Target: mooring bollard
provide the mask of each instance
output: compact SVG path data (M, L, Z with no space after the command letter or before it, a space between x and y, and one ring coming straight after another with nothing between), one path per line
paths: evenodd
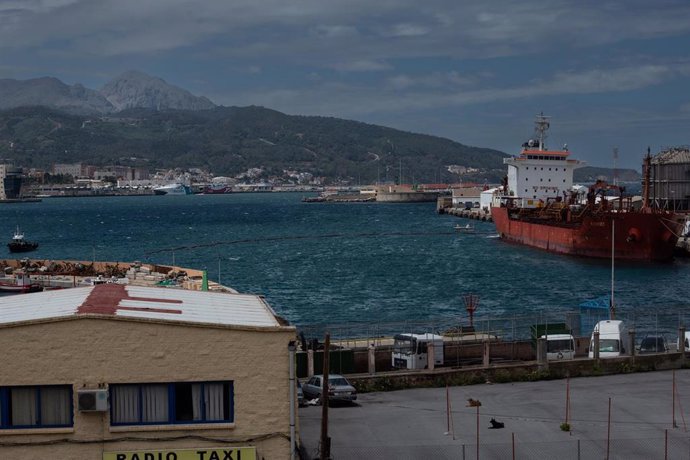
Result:
M312 349L308 349L310 350L307 350L307 361L308 373L308 377L312 377L314 374L314 352Z
M547 348L547 342L546 338L537 338L537 359L538 369L541 371L548 369Z
M682 366L685 362L685 349L686 351L685 342L685 328L684 326L680 326L678 330L678 338L677 342L678 346L678 350L681 354L681 364Z
M629 336L628 345L629 347L631 359L633 366L635 363L635 359L636 351L635 347L636 335L634 328L628 331Z
M368 348L368 371L371 375L375 374L375 347L372 343Z

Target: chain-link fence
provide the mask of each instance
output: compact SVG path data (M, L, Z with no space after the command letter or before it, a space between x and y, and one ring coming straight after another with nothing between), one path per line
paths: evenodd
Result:
M449 460L509 459L530 460L557 459L561 460L616 459L626 460L633 459L690 459L690 436L670 433L662 437L626 439L572 440L552 442L522 442L517 439L511 443L503 443L479 444L479 450L476 444L462 443L443 445L406 445L367 447L333 446L331 450L331 458L335 460L359 460L363 459L394 460L416 460L420 459ZM308 453L307 458L318 458L318 451Z
M474 318L471 325L467 315L447 316L426 320L416 320L382 323L356 322L341 324L317 324L298 326L298 331L305 341L314 340L322 340L326 332L330 333L331 339L346 347L368 344L380 345L382 340L395 334L408 333L461 334L468 337L474 334L479 338L491 337L506 341L528 340L534 337L535 332L546 333L559 333L566 329L576 336L589 336L592 332L593 326L598 321L610 318L608 309L585 309L569 311L543 311L520 315L485 315ZM635 329L638 339L647 335L663 335L674 345L679 326L686 326L690 331L690 305L651 309L639 308L621 310L616 312L616 319L623 320L629 329Z

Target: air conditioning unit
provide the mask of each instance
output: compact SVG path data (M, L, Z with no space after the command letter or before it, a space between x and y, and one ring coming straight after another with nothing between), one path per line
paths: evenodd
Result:
M108 410L108 389L94 389L92 390L78 390L77 394L78 402L78 410L84 412L102 412Z

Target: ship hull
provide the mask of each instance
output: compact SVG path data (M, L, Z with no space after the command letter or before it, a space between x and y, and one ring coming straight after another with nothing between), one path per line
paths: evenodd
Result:
M595 258L612 258L612 221L614 231L615 259L622 260L663 261L672 259L678 236L683 230L683 219L672 213L664 212L647 213L639 212L605 213L583 217L581 221L573 223L554 222L550 221L538 222L512 217L506 207L493 207L492 216L500 237L506 241L533 247L556 253Z

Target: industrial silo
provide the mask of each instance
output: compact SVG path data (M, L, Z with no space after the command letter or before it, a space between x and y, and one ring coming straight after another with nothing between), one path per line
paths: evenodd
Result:
M690 211L690 147L684 146L667 148L651 158L650 199L660 208Z

